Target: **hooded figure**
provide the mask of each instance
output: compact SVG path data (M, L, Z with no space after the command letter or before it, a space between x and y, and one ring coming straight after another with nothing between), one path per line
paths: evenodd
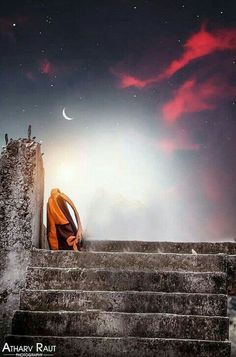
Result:
M82 245L82 228L80 219L79 214L75 206L71 200L66 195L56 188L51 190L51 194L48 201L47 208L47 236L50 248L50 249L55 250L79 250ZM77 225L77 228L74 222L69 210L67 204L71 207L74 213Z

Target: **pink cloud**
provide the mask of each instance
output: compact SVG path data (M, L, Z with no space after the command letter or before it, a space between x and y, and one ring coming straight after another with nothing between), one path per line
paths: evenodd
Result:
M49 60L45 58L45 59L42 60L39 65L39 71L43 74L48 76L52 76L56 74L58 71L58 70L55 65L52 64Z
M200 31L189 38L184 45L184 51L182 55L179 59L172 61L168 68L164 72L163 77L167 78L171 76L194 60L218 51L232 50L236 50L236 28L228 29L220 29L212 32L206 31L203 26Z
M149 78L143 79L138 78L132 75L125 73L121 71L119 72L112 70L113 74L114 74L118 77L120 82L119 84L121 88L135 87L140 88L144 88L151 85L159 82L170 77L193 61L200 58L211 54L218 51L232 50L236 50L236 28L228 29L221 29L215 30L211 32L202 27L200 31L189 37L183 46L183 53L178 59L174 59L164 71Z
M185 82L176 91L173 98L163 106L162 110L165 120L169 122L174 122L183 115L190 113L199 112L205 110L211 110L215 109L220 101L227 97L234 97L236 94L236 87L230 85L218 78L219 79L212 79L208 80L203 83L199 83L194 79L190 79Z

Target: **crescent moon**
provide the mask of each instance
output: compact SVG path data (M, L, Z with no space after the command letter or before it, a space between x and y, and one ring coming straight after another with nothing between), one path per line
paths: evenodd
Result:
M72 120L75 118L67 116L66 111L65 113L66 108L63 108L62 114L65 119L68 120Z

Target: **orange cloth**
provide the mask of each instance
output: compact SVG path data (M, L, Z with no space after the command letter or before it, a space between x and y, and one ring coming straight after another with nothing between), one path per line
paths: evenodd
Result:
M77 242L78 244L79 239L74 236L71 236L67 238L67 242L68 246L73 246L73 250L78 251Z
M59 248L58 240L57 235L56 225L64 225L69 223L69 221L65 215L62 211L58 204L57 199L59 196L65 200L72 208L74 212L78 227L78 231L76 236L71 236L67 238L67 242L68 246L73 246L73 250L78 250L77 245L78 241L80 240L82 231L81 226L80 218L77 210L75 206L71 200L63 193L58 189L52 189L50 199L49 197L47 208L47 215L48 235L48 239L51 250L58 250Z

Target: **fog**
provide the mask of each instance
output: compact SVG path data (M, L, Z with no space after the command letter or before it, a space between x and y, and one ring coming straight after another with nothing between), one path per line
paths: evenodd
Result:
M79 211L84 231L87 239L151 240L194 241L231 240L230 232L224 232L224 225L215 229L210 218L211 207L193 178L195 172L190 158L181 160L173 154L167 153L159 149L155 137L143 126L132 128L127 125L121 129L118 125L115 130L102 126L83 132L76 140L76 135L72 135L70 140L64 140L60 139L58 145L46 145L44 158L46 179L45 196L45 205L52 187L58 187L73 200Z

